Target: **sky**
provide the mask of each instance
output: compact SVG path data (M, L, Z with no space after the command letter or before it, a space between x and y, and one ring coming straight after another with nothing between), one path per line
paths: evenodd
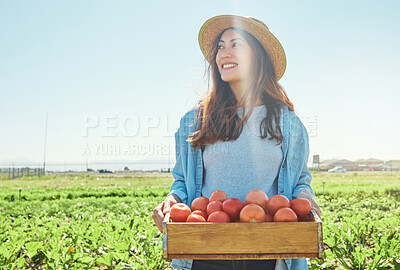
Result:
M255 17L264 21L283 46L287 57L287 70L280 81L295 107L296 112L308 130L310 141L310 162L313 155L320 155L320 159L342 158L353 160L364 158L400 159L400 106L400 50L400 3L394 0L376 1L207 1L65 1L22 1L0 1L0 119L2 126L0 134L0 167L19 166L42 167L44 160L48 167L56 170L81 168L87 164L92 168L122 169L125 165L132 168L169 167L175 163L174 134L178 128L180 117L194 106L207 89L204 79L206 63L198 45L198 31L205 20L216 15L233 14Z

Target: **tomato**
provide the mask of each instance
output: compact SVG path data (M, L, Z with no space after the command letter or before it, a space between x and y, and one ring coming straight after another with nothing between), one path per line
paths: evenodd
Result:
M266 214L263 208L260 206L256 204L249 204L244 206L240 213L240 221L243 222L265 222L266 216Z
M281 208L275 213L274 218L274 222L297 222L298 220L298 219L294 211L290 208Z
M313 207L312 208L309 214L305 216L301 216L303 217L298 216L298 220L300 221L307 222L314 221L314 219L315 219L313 214L312 212L314 209L315 213L318 213L317 209Z
M240 200L236 198L232 198L225 200L222 205L222 211L223 211L229 215L231 219L231 221L238 220L240 212L244 205L244 203Z
M206 221L208 217L208 215L206 214L207 213L199 210L196 210L191 213L196 214L203 216L205 219Z
M170 209L170 215L171 219L175 222L185 222L187 218L191 213L191 211L189 207L186 204L182 203L175 203Z
M305 216L303 217L298 217L298 221L301 222L307 222L312 221L309 216Z
M266 210L266 206L267 204L268 198L264 191L257 189L253 190L251 190L247 195L245 199L245 205L249 204L254 203L260 206L265 210Z
M215 200L221 201L221 203L225 201L228 198L225 192L220 190L215 190L211 195L209 200L210 202L213 201L217 201Z
M295 212L298 217L304 217L308 215L311 211L311 204L308 199L302 198L296 198L298 199L291 200L290 203L290 208Z
M187 217L186 222L206 222L206 220L203 216L193 213L192 213Z
M191 210L193 211L198 210L202 210L200 211L206 212L207 206L209 202L209 199L206 197L202 196L194 199L191 205Z
M290 203L288 199L285 196L281 195L275 195L270 198L267 203L267 211L272 215L273 215L281 208L288 208L290 207Z
M267 212L265 222L273 222L274 218L274 216L268 213Z
M228 214L222 211L218 211L211 213L208 218L207 221L208 222L224 223L228 223L230 222L230 218Z
M218 211L222 211L222 202L218 201L211 201L207 206L206 212L208 216L209 215L214 212Z

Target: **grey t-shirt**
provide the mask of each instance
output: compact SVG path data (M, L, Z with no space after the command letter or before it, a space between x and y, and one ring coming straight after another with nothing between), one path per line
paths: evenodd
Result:
M243 131L237 140L224 142L219 141L211 145L206 146L203 153L204 171L204 180L202 190L202 195L209 198L212 192L216 190L222 190L227 193L228 198L238 198L244 202L246 196L248 192L254 189L260 189L264 191L269 198L277 194L277 181L274 180L278 174L283 157L281 146L276 140L262 139L260 136L260 125L267 112L265 106L255 107L247 122L243 127ZM238 111L238 116L242 117L242 107ZM245 114L249 113L247 108Z

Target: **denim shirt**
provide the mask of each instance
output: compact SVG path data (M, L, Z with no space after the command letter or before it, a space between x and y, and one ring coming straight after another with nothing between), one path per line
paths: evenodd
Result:
M308 189L313 193L310 185L311 181L311 174L307 166L309 153L308 132L296 114L283 105L281 111L280 125L283 137L282 145L283 159L279 172L278 179L278 193L286 196L289 200L297 198L299 191L304 188ZM194 107L181 118L179 130L175 133L176 151L176 162L172 174L175 180L171 187L170 194L174 194L178 196L184 204L190 205L195 198L201 196L203 177L203 162L201 149L192 147L191 143L186 141L191 134L196 131L199 121L195 121L197 116L197 107ZM308 269L306 259L285 259L277 261L275 270L288 269L292 269L301 270ZM172 260L172 266L181 269L191 269L192 260Z

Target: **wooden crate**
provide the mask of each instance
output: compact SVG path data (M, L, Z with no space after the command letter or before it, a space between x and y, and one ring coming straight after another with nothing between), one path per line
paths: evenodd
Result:
M306 222L282 222L248 223L194 223L172 222L167 215L163 223L163 257L168 260L175 259L205 259L210 260L215 259L221 260L225 259L229 260L252 259L272 259L295 258L322 258L323 254L323 245L322 222L313 209Z

